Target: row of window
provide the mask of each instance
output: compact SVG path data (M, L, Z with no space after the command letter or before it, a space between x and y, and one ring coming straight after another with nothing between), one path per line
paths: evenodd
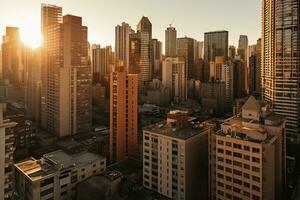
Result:
M250 147L246 145L236 144L237 143L225 142L225 144L223 140L218 140L218 144L220 145L224 145L230 147L234 146L232 147L238 149L239 149L243 150L242 149L246 151L250 151ZM255 147L252 147L252 152L255 153L260 153L260 149Z

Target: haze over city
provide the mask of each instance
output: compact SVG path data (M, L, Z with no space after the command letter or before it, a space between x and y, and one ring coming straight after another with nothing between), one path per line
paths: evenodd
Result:
M29 45L35 47L39 45L40 41L40 3L46 3L53 4L64 7L64 13L71 13L79 16L83 16L83 23L89 27L89 41L92 43L98 43L102 45L114 45L114 25L125 21L134 27L142 16L147 16L153 24L153 37L163 41L164 37L164 29L171 24L176 27L180 37L186 36L202 40L204 32L218 30L227 30L230 32L229 39L229 43L233 45L237 45L239 35L244 34L248 35L250 43L254 43L260 36L261 30L260 20L261 4L259 0L208 0L184 0L167 0L163 1L157 0L131 0L127 1L121 0L78 0L80 1L66 0L62 1L58 0L41 1L39 0L28 0L24 1L12 0L11 1L1 0L0 15L0 22L3 26L0 29L0 36L5 32L4 26L15 26L20 27L21 36L23 41Z

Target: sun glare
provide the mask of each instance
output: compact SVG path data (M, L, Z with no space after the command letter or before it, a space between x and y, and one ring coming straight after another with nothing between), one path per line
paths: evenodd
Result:
M31 32L29 31L22 31L22 28L20 31L20 36L23 43L28 46L32 48L39 48L37 47L41 46L42 42L42 37L40 33L36 33L32 31Z

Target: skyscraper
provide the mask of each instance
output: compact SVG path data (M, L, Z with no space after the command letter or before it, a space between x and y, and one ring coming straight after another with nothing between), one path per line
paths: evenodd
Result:
M253 95L260 96L261 94L261 39L258 39L256 44L253 46L251 46L255 48L253 49L252 50L252 52L249 51L249 93ZM252 49L251 48L248 49L251 50Z
M100 45L92 45L91 49L92 53L91 58L92 69L93 77L93 82L94 84L99 83L104 84L104 82L105 76L109 75L111 71L111 69L115 61L111 46L107 46L102 48L101 47Z
M137 151L137 146L138 138L137 140L138 124L138 74L127 74L124 68L121 64L117 63L115 70L111 73L110 78L110 144L110 162L115 162L123 160L129 157L134 156Z
M228 59L228 31L216 31L214 32L206 32L204 35L204 59L206 63L209 63L210 61L214 61L215 57L218 56L224 56L225 61L229 60Z
M162 42L156 39L152 39L152 58L153 56L152 70L153 78L157 78L161 77L161 71L162 53Z
M166 58L162 65L162 80L163 86L169 88L171 92L170 93L170 99L171 99L176 102L186 101L187 99L187 83L186 70L185 59L177 57L172 58L171 57L167 58Z
M129 71L129 47L130 49L129 42L129 35L134 32L130 26L130 25L124 22L121 23L123 24L115 26L115 49L116 59L123 62L126 70Z
M88 61L87 27L83 26L81 17L67 15L63 17L63 23L60 22L61 12L56 12L60 8L49 6L56 9L54 13L58 15L56 23L42 27L44 39L44 44L43 55L46 62L44 66L42 78L42 127L52 133L60 137L68 135L90 131L91 127L91 72ZM42 10L48 10L46 5L42 5ZM49 18L53 18L53 14L50 14ZM41 16L48 16L45 13ZM51 20L49 20L45 17L46 22ZM42 22L42 25L47 23Z
M195 49L195 54L194 52L195 56L194 58L195 60L198 59L204 59L204 42L202 41L195 41L194 47Z
M177 41L177 56L185 58L186 70L186 76L189 80L190 79L194 78L195 73L194 66L194 48L195 40L191 38L187 37L182 37L184 38L178 38Z
M7 79L15 86L19 86L24 84L24 69L22 63L22 48L21 41L19 37L19 28L13 27L6 27L6 34L3 38L2 49L2 59L3 79Z
M142 16L141 20L138 22L140 23L138 23L136 28L137 32L144 32L148 33L149 37L149 40L152 40L152 25L149 19L147 18L149 17Z
M175 57L177 53L177 32L175 27L173 27L170 25L165 31L165 56L168 57Z
M235 46L231 45L229 47L229 53L228 51L229 55L228 53L229 59L234 59L236 55L236 50Z
M300 3L297 0L287 1L263 0L262 3L262 57L261 73L262 79L262 96L264 100L272 105L274 111L282 116L286 117L287 121L286 129L287 131L287 138L300 141L300 80L299 55L300 51L298 46L300 38L299 35L299 23L296 19L300 17L299 12Z

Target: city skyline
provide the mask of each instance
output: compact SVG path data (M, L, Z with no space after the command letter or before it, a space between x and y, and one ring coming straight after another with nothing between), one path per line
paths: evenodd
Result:
M254 43L260 37L261 31L260 17L261 4L259 0L251 1L246 1L230 0L232 3L212 1L184 2L172 1L172 5L169 1L161 2L156 1L150 3L143 1L137 1L133 0L129 3L114 1L107 2L94 0L73 2L69 1L47 0L49 1L32 0L24 2L16 2L16 0L3 3L0 9L0 34L4 35L6 26L15 26L20 28L20 32L21 38L24 43L33 47L37 47L41 39L40 28L40 3L54 4L65 8L63 14L70 13L79 16L83 16L83 22L89 29L88 39L90 43L97 43L103 46L109 45L114 46L114 26L123 22L129 23L134 29L139 20L142 16L147 16L153 25L153 38L157 38L161 41L164 41L164 30L171 24L178 30L178 37L188 36L200 41L204 40L204 32L221 30L225 30L229 31L229 44L237 46L239 35L248 35L250 44ZM243 11L243 15L236 11L244 9L242 8L247 7L247 9ZM248 25L241 31L240 27L245 23ZM196 18L197 24L192 23ZM183 8L189 12L182 12ZM235 4L234 8L229 5ZM19 13L17 16L13 13ZM133 12L132 8L135 8Z

